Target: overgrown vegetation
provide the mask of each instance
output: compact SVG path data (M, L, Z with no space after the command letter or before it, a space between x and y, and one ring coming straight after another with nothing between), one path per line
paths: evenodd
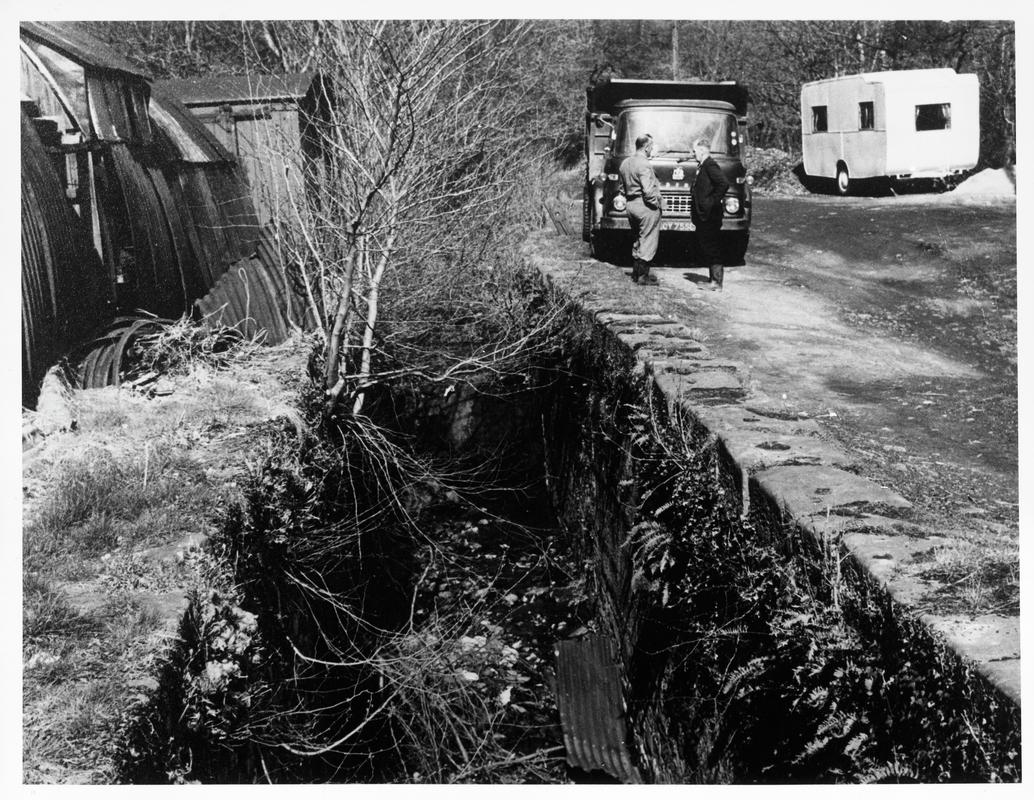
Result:
M237 329L224 327L212 328L185 315L179 319L160 324L154 332L143 334L134 339L127 351L125 359L125 378L142 376L153 373L167 375L184 373L202 364L214 369L224 368L239 360L246 358L260 346L260 340L246 339Z
M584 552L596 554L592 576L600 629L614 637L626 659L631 737L642 772L653 782L748 783L1019 781L1019 710L966 667L914 617L898 607L845 555L836 536L817 542L810 532L784 528L779 514L754 498L748 518L720 446L686 411L649 394L649 383L633 377L626 351L584 320L566 341L563 357L566 377L554 391L546 432L552 443L550 465L557 508Z
M890 601L845 561L836 539L814 544L804 532L772 530L762 521L740 518L735 501L737 491L723 475L714 443L692 432L692 424L658 425L656 409L631 416L637 471L647 491L629 541L635 571L633 582L649 599L631 679L647 692L633 713L645 734L675 742L670 760L651 763L656 776L664 780L763 782L865 782L1015 781L1019 776L1019 743L1015 712L989 689L985 696L953 655L936 646L919 623L890 610Z
M750 173L753 177L755 190L763 193L782 194L804 194L808 191L798 174L802 169L800 155L773 148L764 148L748 147L745 154L745 162Z
M233 591L197 598L181 632L185 645L162 676L162 688L127 739L121 774L132 781L176 780L237 781L261 777L272 781L515 782L564 780L555 708L548 676L553 631L577 628L587 602L580 571L549 536L548 518L520 509L537 503L530 487L514 486L515 472L484 461L465 473L455 455L427 449L429 441L417 431L407 437L364 418L332 438L280 439L213 543ZM534 403L521 374L494 376L479 386L483 414L493 407L517 408ZM495 461L511 460L526 440L499 441ZM305 404L314 424L322 413L316 388ZM534 414L509 412L510 429L535 420ZM503 517L484 511L486 502L497 508L504 497L512 512ZM372 412L393 410L386 398L369 405ZM393 412L386 417L396 424L407 416ZM428 406L406 401L426 415Z
M197 355L222 348L207 341L220 335L200 329L175 335L195 343L190 354L180 351L172 360L180 364L181 382L168 381L166 396L149 399L141 393L113 387L69 397L75 429L51 434L27 454L24 466L23 589L23 638L24 778L27 783L110 782L115 778L114 752L125 715L153 683L152 672L166 645L166 616L177 613L176 592L211 583L214 576L198 545L215 521L217 510L234 491L231 481L247 452L238 445L248 428L278 408L274 395L260 395L261 382L243 384L213 371L222 361ZM235 349L237 374L246 374L249 347Z

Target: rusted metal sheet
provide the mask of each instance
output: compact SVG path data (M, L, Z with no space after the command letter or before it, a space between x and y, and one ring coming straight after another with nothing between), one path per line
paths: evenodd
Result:
M551 219L558 234L569 237L572 233L569 228L563 212L558 201L544 201L543 207L548 217Z
M92 247L87 227L69 205L49 154L40 140L31 121L23 114L21 118L21 186L23 403L32 406L45 370L73 345L83 340L113 315L108 277Z
M588 636L582 639L560 641L557 653L558 701L568 763L589 772L601 770L626 783L642 783L639 771L632 762L626 742L625 708L622 689L622 666L615 657L613 643L604 636Z
M210 288L229 265L254 254L260 233L246 185L240 176L240 168L232 164L218 164L200 165L182 163L174 166L175 184L170 190L183 199L177 207L190 218L203 252L202 272L206 274L206 286Z
M138 307L163 316L175 317L187 310L192 302L209 291L230 266L256 253L260 232L245 184L236 165L223 162L205 164L175 163L160 169L125 146L116 144L110 148L119 183L124 194L134 243L134 280Z
M164 209L144 166L124 144L112 144L110 153L119 185L123 193L132 234L133 252L129 270L126 277L135 291L135 307L167 317L177 317L189 308L192 298L186 295L182 276L181 265L177 260Z
M198 259L198 267L206 290L215 284L227 265L236 259L226 257L227 250L224 240L217 235L221 220L205 179L205 169L200 165L182 163L173 170L167 184L176 207L185 218L185 225L192 234L193 245Z
M190 235L190 219L177 208L166 177L158 167L152 164L144 168L160 207L172 248L171 257L177 266L184 301L188 304L194 299L204 294L211 284L205 280L201 270L198 251L195 247L196 239Z
M95 134L98 138L108 141L123 141L138 145L148 145L152 140L151 123L147 112L150 92L146 83L134 82L116 74L101 72L86 68L86 93Z
M231 162L235 158L204 125L199 123L183 105L174 96L159 88L153 88L150 100L150 112L160 134L155 137L166 159L199 163L222 162Z
M133 316L114 319L102 334L82 346L76 355L79 363L77 376L79 384L86 388L98 388L111 385L117 385L121 382L125 356L133 343L138 337L158 332L169 321L147 316Z
M269 267L256 257L242 260L228 269L209 293L198 301L197 305L207 324L213 327L234 327L247 337L256 336L260 330L265 330L265 343L274 344L284 341L290 335L293 319L288 301L289 287L278 269Z

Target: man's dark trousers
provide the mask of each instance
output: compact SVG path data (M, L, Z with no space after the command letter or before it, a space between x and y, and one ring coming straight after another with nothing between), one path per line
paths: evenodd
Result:
M710 281L719 285L723 284L724 270L721 258L720 239L720 232L722 225L722 218L718 214L718 218L696 222L696 234L702 265L708 268Z

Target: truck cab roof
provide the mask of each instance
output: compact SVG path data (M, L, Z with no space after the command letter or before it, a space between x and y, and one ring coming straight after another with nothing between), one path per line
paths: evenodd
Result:
M692 99L680 100L662 99L658 100L644 99L622 100L614 106L614 112L635 108L688 108L686 107L712 109L721 111L736 112L733 104L725 101Z

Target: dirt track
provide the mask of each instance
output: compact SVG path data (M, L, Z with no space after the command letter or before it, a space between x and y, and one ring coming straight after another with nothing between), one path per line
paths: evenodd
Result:
M707 271L693 265L680 243L672 241L662 254L659 290L629 286L629 292L660 292L680 309L681 321L699 328L714 350L745 365L756 402L820 419L827 433L863 459L866 475L909 496L923 515L943 529L953 528L1014 543L1017 525L1016 228L1015 201L943 195L876 198L800 197L756 197L753 235L744 267L727 268L724 293L699 291Z

